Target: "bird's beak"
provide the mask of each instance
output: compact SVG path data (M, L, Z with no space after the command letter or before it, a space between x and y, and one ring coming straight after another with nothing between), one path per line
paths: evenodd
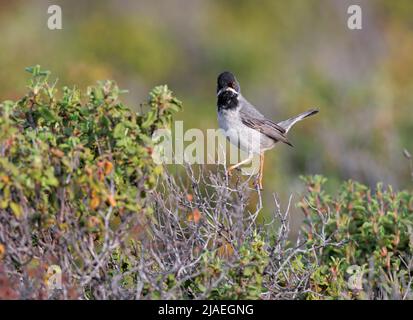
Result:
M217 94L218 97L222 92L229 91L234 92L232 93L238 94L238 92L234 89L231 87L225 87L221 89L220 89Z

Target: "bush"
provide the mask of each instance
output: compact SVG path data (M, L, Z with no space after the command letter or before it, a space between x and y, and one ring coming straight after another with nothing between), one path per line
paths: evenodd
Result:
M152 135L156 129L168 127L173 113L181 109L181 104L165 86L154 87L144 108L146 112L133 112L119 101L120 89L112 82L106 81L88 89L85 95L77 89L63 88L61 96L48 80L50 74L37 67L27 69L32 75L27 95L15 102L7 101L0 104L0 298L45 299L344 299L412 298L412 225L413 197L411 192L394 192L379 185L375 191L355 182L345 182L337 196L331 196L324 190L325 178L318 176L304 178L309 193L298 203L306 217L306 225L296 242L289 241L289 210L291 203L283 210L275 197L273 216L268 224L256 223L262 208L261 192L252 187L251 177L229 179L226 171L219 167L187 166L179 177L172 175L167 168L154 164L151 155L154 145ZM61 287L57 282L61 274Z
M174 98L166 86L160 86L153 89L147 104L149 111L143 114L134 113L117 100L122 91L112 81L100 82L96 87L89 87L85 96L77 89L63 88L62 97L58 97L55 85L48 82L49 73L38 66L27 69L32 75L27 95L18 101L6 101L1 104L0 115L0 158L1 226L0 241L4 249L4 260L18 272L47 267L52 264L60 264L69 279L78 279L84 286L100 272L100 264L124 241L133 223L145 226L151 219L151 209L147 201L148 192L153 189L162 171L162 167L154 165L151 157L152 143L152 131L169 124L171 114L181 108L181 103Z
M359 282L353 284L351 295L355 297L366 298L389 298L396 299L412 297L411 290L412 281L413 217L413 194L407 191L395 192L390 186L385 188L379 183L374 191L359 183L352 181L345 182L340 188L338 195L333 198L323 190L327 178L319 176L304 178L308 189L308 194L304 200L299 203L306 217L307 226L304 233L307 244L320 242L313 235L323 233L325 238L331 238L344 244L340 246L328 246L319 252L318 257L321 268L316 276L315 280L316 292L326 291L335 299L348 294L340 291L346 289L343 282L340 288L338 279L347 275L359 277ZM334 279L337 288L332 292L332 281L326 281L327 278Z

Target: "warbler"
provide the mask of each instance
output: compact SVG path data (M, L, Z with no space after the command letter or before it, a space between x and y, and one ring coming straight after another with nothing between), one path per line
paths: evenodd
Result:
M242 165L252 161L254 154L260 155L260 165L258 175L258 187L262 190L262 184L264 160L264 152L274 147L276 143L280 141L291 146L293 145L287 140L287 134L293 125L300 121L317 113L318 109L311 109L296 116L277 123L264 117L256 108L256 107L246 100L241 93L239 82L231 72L226 71L221 73L218 77L217 82L217 107L219 127L225 131L226 136L229 141L248 153L248 158L228 168L228 174L231 175L232 171Z

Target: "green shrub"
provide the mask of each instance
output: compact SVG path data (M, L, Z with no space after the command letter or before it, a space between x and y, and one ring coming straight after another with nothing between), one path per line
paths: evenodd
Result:
M172 113L181 109L181 104L165 86L155 87L150 94L145 113L135 113L117 99L123 92L111 81L99 82L97 86L89 87L85 95L77 88L64 87L60 95L56 88L56 83L49 84L49 72L36 67L26 69L32 74L28 93L18 101L4 101L0 105L0 217L3 228L0 237L0 244L5 248L4 260L13 264L18 271L27 266L48 265L54 263L63 263L58 253L64 251L70 256L67 269L74 265L78 268L78 278L92 269L93 260L101 254L108 255L116 246L108 249L110 239L120 243L123 237L131 237L127 232L133 219L139 218L139 224L143 225L151 219L151 207L148 203L147 193L155 187L163 169L152 161L152 132L169 125ZM82 241L86 242L93 238L93 250L82 247ZM44 247L53 244L54 251ZM16 244L15 236L23 240ZM45 257L42 253L50 253L51 257Z
M203 258L203 272L198 276L192 279L187 283L190 287L192 292L201 293L205 293L208 284L212 283L223 277L222 281L219 281L215 287L205 296L208 299L229 299L233 300L244 299L259 299L265 290L263 283L264 271L268 264L268 253L265 248L266 244L258 235L254 235L254 237L242 245L239 250L239 256L236 261L232 261L231 267L227 270L227 258L232 255L233 251L230 247L225 247L209 252L205 252Z
M413 240L412 234L413 220L413 194L407 191L395 192L390 186L385 188L379 183L374 191L362 184L352 181L344 182L340 188L337 196L333 197L323 189L327 179L320 176L304 178L309 193L299 204L306 217L305 237L308 245L320 243L321 238L343 243L341 246L327 246L320 250L317 257L320 267L313 278L319 292L327 291L331 295L331 287L340 285L333 295L334 299L340 296L347 297L341 290L348 289L346 283L340 280L347 278L356 271L364 278L364 282L360 283L359 288L355 288L354 295L362 297L385 297L400 298L406 291L411 289L412 264Z
M150 94L149 105L151 109L148 113L140 114L131 111L118 101L118 97L122 92L112 81L102 82L95 87L90 87L85 98L77 88L70 89L65 87L61 98L57 98L55 86L48 83L48 72L41 71L39 67L27 69L34 75L29 87L29 93L17 102L6 101L1 104L0 131L0 142L2 149L0 168L1 182L1 209L12 213L18 218L23 215L31 217L39 225L50 227L56 225L64 229L65 225L58 225L65 214L74 214L85 219L84 224L100 210L112 209L114 216L141 213L146 213L147 209L143 202L135 200L145 198L147 191L153 188L162 168L154 165L151 158L151 135L155 127L167 125L171 113L180 108L180 104L171 94L167 87L157 87ZM93 224L99 225L99 220Z

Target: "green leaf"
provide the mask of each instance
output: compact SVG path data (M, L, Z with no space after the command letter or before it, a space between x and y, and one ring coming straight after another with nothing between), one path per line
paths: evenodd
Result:
M16 218L20 218L22 214L22 208L17 203L13 202L11 202L10 205L10 207L16 217Z
M145 120L142 124L142 128L147 128L153 124L156 119L157 112L156 110L152 110L148 112Z

